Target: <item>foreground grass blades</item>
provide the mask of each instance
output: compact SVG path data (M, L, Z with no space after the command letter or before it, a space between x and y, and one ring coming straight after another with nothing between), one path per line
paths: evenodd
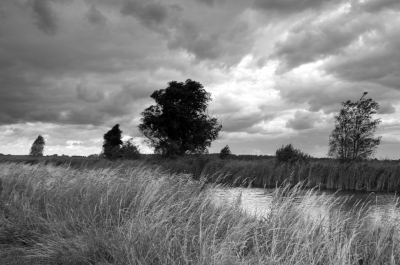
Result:
M261 219L244 213L239 206L240 200L231 207L220 207L214 204L212 198L213 190L225 187L208 185L193 180L187 175L170 175L142 168L121 168L75 169L65 166L39 165L29 165L14 163L1 163L0 168L1 191L0 202L0 264L293 264L400 264L400 248L399 223L387 216L382 216L383 222L369 222L356 210L345 215L333 211L336 200L323 200L310 191L298 201L298 188L283 187L276 191L269 216ZM318 207L323 201L331 212L328 219L313 218L305 213L308 207Z

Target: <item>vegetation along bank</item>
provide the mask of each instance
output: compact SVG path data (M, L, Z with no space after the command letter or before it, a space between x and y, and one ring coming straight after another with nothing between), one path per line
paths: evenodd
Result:
M211 194L215 193L214 189L224 189L224 186L208 185L182 174L172 175L139 167L122 168L100 167L93 169L74 169L68 166L58 166L39 164L33 165L1 162L0 167L0 182L2 186L0 197L0 264L166 264L200 265L218 264L225 265L246 264L288 264L292 265L315 264L393 264L400 264L400 240L398 224L388 213L384 213L377 222L369 222L371 216L360 209L344 213L339 212L338 201L333 197L323 198L314 194L312 190L302 195L300 201L298 189L279 188L273 195L270 214L261 220L244 212L240 207L240 197L232 207L219 207L213 203ZM312 208L322 207L330 212L329 219L313 218L306 214Z

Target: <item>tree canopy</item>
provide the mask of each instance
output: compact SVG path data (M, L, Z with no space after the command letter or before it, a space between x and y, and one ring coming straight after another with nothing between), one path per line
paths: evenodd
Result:
M141 113L143 117L139 126L139 130L147 139L148 144L156 150L154 152L169 156L180 156L186 153L205 153L213 140L218 139L218 134L222 126L218 124L217 119L206 114L208 104L211 99L210 93L206 92L202 85L195 81L189 79L184 82L169 81L167 89L156 90L151 96L155 101L157 105L152 105Z
M33 156L43 156L43 152L45 144L45 142L44 138L40 135L39 135L34 142L31 147L30 151L30 155Z
M377 148L380 143L381 137L374 138L374 134L381 121L380 119L372 119L372 115L379 109L379 104L370 98L366 98L367 92L364 92L361 98L355 102L347 101L342 103L341 109L338 115L335 116L335 128L332 132L329 139L329 144L330 148L328 154L331 157L343 160L355 160L372 158Z
M119 152L120 147L123 143L121 139L122 137L122 132L119 128L119 124L117 124L103 136L104 141L103 144L103 148L102 152L106 158L111 159L119 158L120 155Z

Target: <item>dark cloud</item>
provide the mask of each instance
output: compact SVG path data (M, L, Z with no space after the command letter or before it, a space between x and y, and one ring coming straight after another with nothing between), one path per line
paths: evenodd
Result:
M76 86L77 98L79 99L89 103L97 103L103 100L104 98L104 93L100 91L96 91L94 94L93 92L88 90L83 84L79 84Z
M89 22L90 22L93 24L97 24L102 25L106 24L107 20L107 17L102 14L95 6L96 5L91 5L90 9L89 10L86 15Z
M400 2L397 0L369 0L354 5L354 8L357 8L365 10L366 12L375 13L387 10L400 9Z
M295 130L301 130L310 129L314 127L316 121L318 121L318 117L319 116L314 113L306 111L296 111L294 115L294 118L290 119L286 122L286 126L287 128L291 128Z
M372 19L366 16L356 19L350 14L345 14L340 16L336 16L309 24L308 21L299 24L292 28L285 39L276 43L273 54L270 58L279 60L279 65L278 72L281 73L289 71L301 65L313 62L342 53L343 51L361 36L366 33L373 31L377 26L375 23L377 19Z
M193 54L198 61L207 60L213 61L217 64L231 66L237 64L248 50L246 45L250 40L249 27L245 22L234 23L226 28L220 30L211 28L206 30L200 26L200 25L188 20L184 20L177 28L174 34L169 38L168 45L169 49L179 49L186 50L188 53Z
M57 23L57 19L52 9L50 0L31 0L30 3L32 7L34 19L35 19L35 23L38 27L40 29L45 33L49 35L53 35L56 34L58 27Z
M319 9L328 4L333 3L337 4L341 1L331 0L255 0L253 7L255 9L260 9L271 12L275 12L283 14L287 14L298 13L310 9L314 10Z
M400 48L400 28L399 24L394 24L386 27L384 30L375 32L369 36L365 36L363 39L364 44L354 49L350 49L341 55L335 58L331 58L323 67L327 72L335 75L336 77L353 82L369 82L400 90L400 55L398 52Z
M210 7L212 7L214 4L215 0L193 0L199 3L204 4Z
M253 132L252 127L260 123L265 121L270 120L275 116L273 113L265 113L259 110L259 109L251 111L243 109L239 109L234 113L229 113L221 115L218 115L218 119L223 126L222 130L226 132Z
M206 59L210 59L212 60L218 58L221 53L221 46L219 42L219 35L212 35L201 32L200 28L195 24L189 21L184 21L181 25L177 34L168 42L168 47L172 49L177 49L182 48L194 54L197 58L201 60Z
M140 22L149 27L157 26L165 22L168 17L168 8L160 2L150 2L145 4L141 1L129 0L125 2L125 4L121 10L121 14L128 16L132 16L137 18Z

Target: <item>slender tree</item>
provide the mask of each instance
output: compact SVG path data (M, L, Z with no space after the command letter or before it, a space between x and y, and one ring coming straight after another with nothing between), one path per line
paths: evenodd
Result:
M231 153L230 149L228 145L227 145L222 149L221 150L219 155L220 159L224 159L229 157L231 154Z
M120 154L120 148L123 143L121 139L122 137L122 132L119 128L119 124L116 124L114 127L103 136L104 140L103 145L103 150L102 152L104 156L108 159L114 159L122 157L122 154Z
M154 92L151 96L157 103L149 107L142 112L143 117L139 126L139 131L148 139L147 143L156 150L154 152L169 156L180 156L186 153L206 153L208 148L213 140L217 139L220 130L222 126L218 124L217 119L209 116L206 112L208 103L211 99L210 93L206 92L200 83L188 79L185 83L173 81L168 83L169 87Z
M373 157L379 144L380 144L381 137L373 138L381 119L372 119L372 115L379 109L379 104L370 98L366 98L367 92L364 92L362 96L358 101L354 102L349 101L343 102L339 114L335 116L335 128L332 132L329 139L329 144L330 148L328 154L331 157L343 160L352 160L367 159Z
M30 155L33 156L43 156L43 152L45 144L45 140L44 139L40 134L33 143L30 150Z

